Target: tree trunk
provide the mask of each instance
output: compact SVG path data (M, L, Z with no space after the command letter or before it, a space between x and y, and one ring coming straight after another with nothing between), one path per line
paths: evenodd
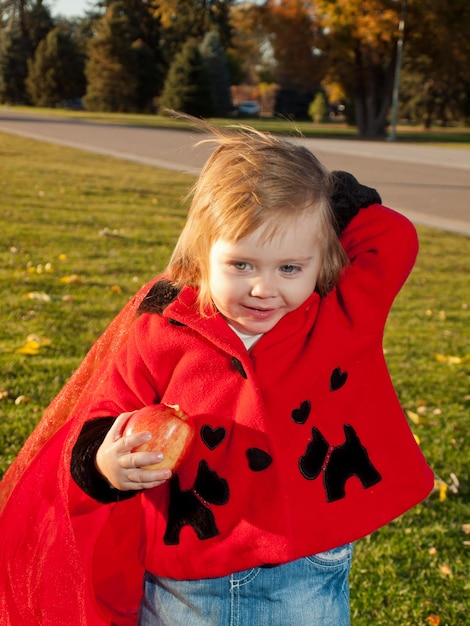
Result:
M356 74L358 78L354 92L354 96L358 133L361 138L374 139L383 139L387 133L387 118L392 100L394 74L395 68L395 55L392 61L386 64L383 58L379 58L373 61L361 51L356 52Z

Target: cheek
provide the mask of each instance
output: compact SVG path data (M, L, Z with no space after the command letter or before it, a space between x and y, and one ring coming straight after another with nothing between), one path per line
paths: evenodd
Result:
M220 304L228 301L230 297L231 291L231 282L225 279L219 275L214 275L211 279L209 283L211 295L214 301L215 302Z
M315 289L316 283L316 275L311 275L303 281L301 283L297 284L295 289L291 293L291 298L292 304L299 306L306 300L309 298Z

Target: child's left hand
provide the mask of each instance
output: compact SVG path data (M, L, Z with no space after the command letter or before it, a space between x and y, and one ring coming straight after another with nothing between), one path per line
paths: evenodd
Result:
M131 452L134 448L149 440L152 435L148 432L143 432L127 436L122 436L122 432L125 425L132 413L126 412L117 417L113 425L107 434L96 454L96 466L99 472L117 489L124 491L147 489L153 488L161 485L171 477L171 471L167 469L161 470L154 470L144 469L142 467L160 462L164 458L160 452Z

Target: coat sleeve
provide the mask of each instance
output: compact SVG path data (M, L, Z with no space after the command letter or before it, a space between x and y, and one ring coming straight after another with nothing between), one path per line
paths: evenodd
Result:
M116 417L124 412L137 410L147 405L155 404L161 401L160 394L157 388L155 378L149 367L149 359L152 359L152 367L156 358L154 349L155 337L151 333L148 323L149 318L155 317L155 314L145 314L136 318L131 326L125 343L109 364L106 377L99 381L94 390L93 399L89 404L89 419L112 416Z
M349 266L345 269L337 287L338 297L343 308L353 324L364 333L382 331L391 307L395 298L407 279L414 265L418 251L418 242L416 230L411 222L403 215L379 204L375 204L359 211L346 228L342 235L341 240L350 261Z

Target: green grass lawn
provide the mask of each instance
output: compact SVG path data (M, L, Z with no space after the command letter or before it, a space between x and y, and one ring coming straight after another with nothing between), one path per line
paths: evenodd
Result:
M132 294L164 267L185 219L184 197L194 179L190 176L0 134L1 179L0 246L0 291L2 300L0 334L0 476L6 469L42 413L103 330ZM468 623L470 527L469 495L470 363L469 308L470 238L420 227L421 251L415 270L394 305L386 331L385 347L391 374L413 430L440 480L440 487L428 500L387 527L357 543L351 583L353 626L434 625L462 626Z

